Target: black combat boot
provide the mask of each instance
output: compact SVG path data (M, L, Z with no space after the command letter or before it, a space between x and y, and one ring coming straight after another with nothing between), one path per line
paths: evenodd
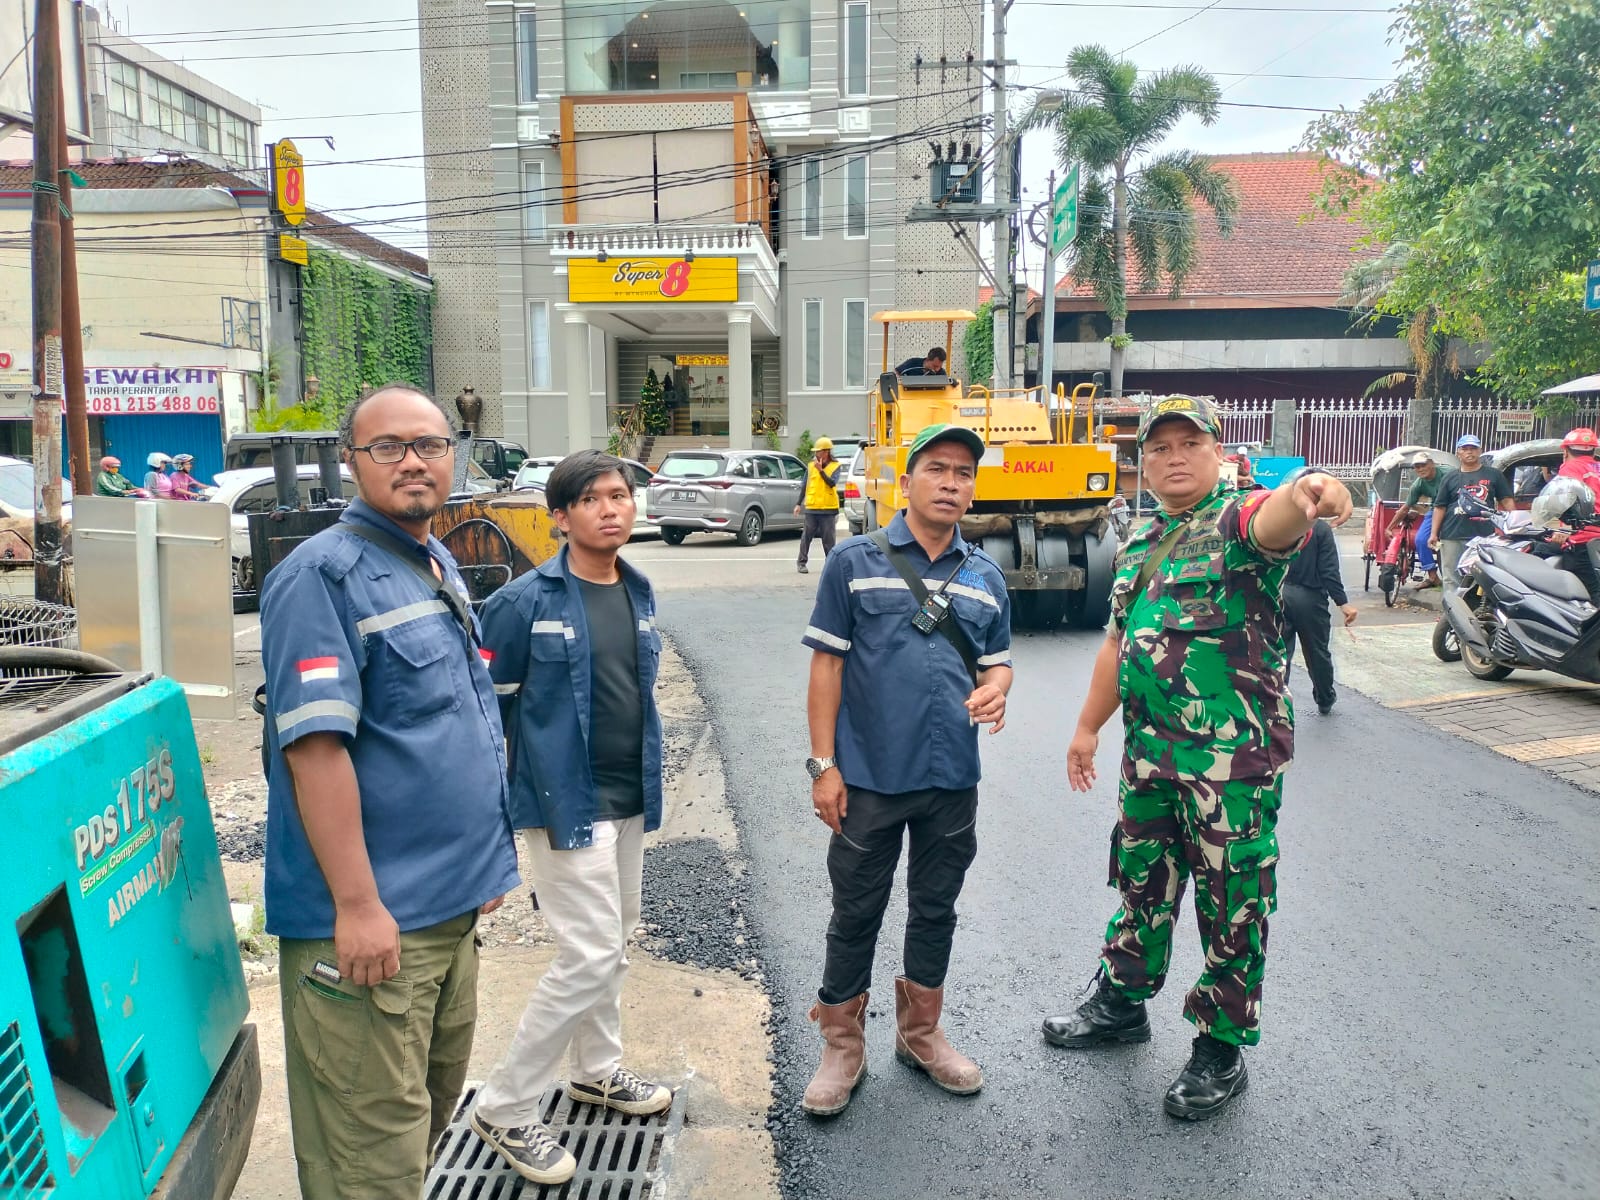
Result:
M1167 1092L1164 1101L1165 1111L1172 1116L1188 1120L1208 1119L1220 1113L1236 1095L1243 1092L1249 1083L1241 1047L1201 1034L1194 1039L1192 1057Z
M1045 1040L1054 1045L1069 1048L1086 1048L1109 1042L1135 1043L1149 1041L1150 1029L1144 1003L1130 1001L1115 987L1103 968L1098 977L1098 990L1069 1017L1051 1017L1043 1021L1042 1032Z

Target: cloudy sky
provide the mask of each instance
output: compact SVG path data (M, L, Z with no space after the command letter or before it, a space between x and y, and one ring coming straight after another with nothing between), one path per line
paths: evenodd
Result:
M227 4L214 0L110 0L110 12L123 32L262 107L266 139L292 135L308 160L308 198L313 205L351 218L385 218L394 223L371 231L420 250L423 179L415 2L402 0L278 0L270 6ZM1145 70L1192 63L1215 73L1225 95L1222 119L1209 129L1188 121L1169 143L1211 153L1292 149L1318 110L1354 105L1392 74L1394 54L1387 42L1392 10L1372 0L1186 0L1016 0L1009 19L1008 56L1018 61L1017 82L1041 86L1062 83L1065 58L1074 45L1094 41L1129 57ZM1034 200L1042 197L1051 155L1047 134L1035 134L1024 149L1025 186ZM987 43L973 47L980 58L989 55ZM334 138L331 151L318 137Z

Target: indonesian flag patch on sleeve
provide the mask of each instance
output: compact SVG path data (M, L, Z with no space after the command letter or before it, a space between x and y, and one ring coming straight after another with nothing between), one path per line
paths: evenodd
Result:
M299 660L297 664L301 682L306 683L321 680L333 680L339 678L339 660L333 656L327 656Z

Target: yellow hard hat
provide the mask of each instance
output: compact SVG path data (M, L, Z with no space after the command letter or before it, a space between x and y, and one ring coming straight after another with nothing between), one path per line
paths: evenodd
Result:
M815 441L812 448L814 452L825 450L831 451L833 447L832 441L827 437L822 437Z

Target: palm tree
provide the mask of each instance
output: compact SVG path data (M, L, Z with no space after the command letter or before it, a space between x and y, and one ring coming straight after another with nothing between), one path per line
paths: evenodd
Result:
M1212 75L1197 67L1176 67L1140 77L1135 66L1095 44L1074 49L1066 67L1076 86L1054 110L1039 103L1024 117L1023 128L1053 128L1062 165L1080 164L1079 225L1069 253L1069 270L1075 280L1090 287L1111 318L1110 395L1121 396L1127 320L1127 272L1130 249L1142 291L1155 291L1164 273L1175 297L1198 261L1195 202L1202 201L1212 210L1222 237L1231 235L1239 201L1232 180L1204 156L1182 150L1154 153L1155 148L1184 116L1195 115L1208 127L1218 119L1220 91ZM1054 297L1045 297L1046 319L1054 320Z
M1450 381L1463 372L1456 344L1439 329L1439 311L1430 304L1425 304L1412 314L1406 323L1405 338L1415 369L1411 371L1396 371L1373 380L1363 392L1364 397L1399 387L1407 380L1413 380L1416 398L1438 397L1446 394ZM1357 323L1375 323L1381 314L1380 301L1410 260L1413 248L1408 243L1396 242L1388 245L1377 257L1355 264L1345 274L1340 303L1359 312Z

